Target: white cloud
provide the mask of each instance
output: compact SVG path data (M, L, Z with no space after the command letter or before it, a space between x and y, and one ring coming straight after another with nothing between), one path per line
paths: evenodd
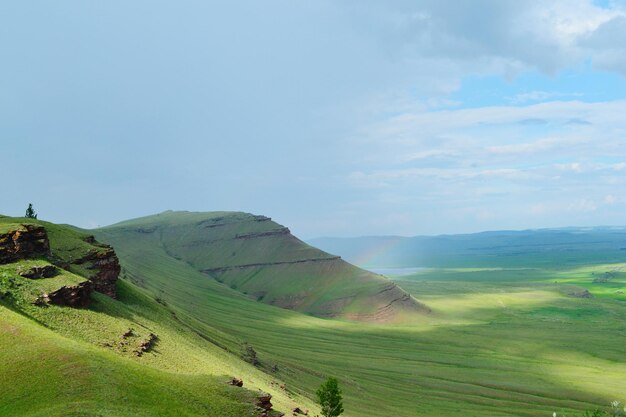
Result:
M560 170L573 172L577 173L581 173L586 170L585 169L581 163L577 162L571 162L573 163L559 164L555 164L555 167Z
M529 102L534 102L550 100L560 98L560 99L564 98L582 96L582 94L578 93L562 93L558 92L536 91L531 91L529 92L521 93L507 99L511 104L525 104Z
M626 189L626 180L620 172L626 169L626 125L623 116L626 112L626 101L587 103L575 101L559 101L522 106L496 106L485 108L406 112L362 129L361 136L352 140L353 149L367 154L368 158L362 158L345 182L349 189L368 190L370 203L405 210L409 207L436 210L430 217L455 216L459 223L478 225L512 227L514 217L526 226L580 224L590 216L601 216L606 219L617 218L618 214L605 212L611 207L618 209L615 189ZM388 205L383 203L388 195L405 195L407 200ZM544 123L536 125L520 124L521 120L542 119ZM570 120L587 120L586 124L571 124ZM467 211L459 211L458 207L466 207Z
M448 3L436 0L416 1L405 0L393 2L351 1L351 13L358 13L362 19L357 26L369 31L373 28L381 35L377 42L390 49L389 57L393 59L415 60L422 63L431 71L439 67L438 77L450 76L462 67L466 73L514 75L523 69L536 68L547 73L551 73L589 57L595 57L605 67L620 71L625 58L617 53L623 48L620 43L624 26L621 22L625 15L624 11L616 6L609 8L598 7L590 0L556 0L548 2L540 2L532 0L481 0L469 2L456 2L453 7Z
M537 140L533 142L518 143L505 145L490 146L485 149L489 152L496 154L512 154L516 155L523 154L528 154L545 152L565 145L569 145L585 140L577 137L571 138L553 138L549 137Z
M598 210L598 204L590 199L580 199L568 205L568 211L579 212L592 212Z

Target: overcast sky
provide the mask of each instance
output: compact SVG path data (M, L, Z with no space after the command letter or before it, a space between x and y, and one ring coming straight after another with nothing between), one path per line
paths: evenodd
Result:
M412 235L563 226L626 225L626 2L567 0L543 1L527 0L423 1L410 0L222 1L44 1L0 1L0 150L2 178L0 213L21 216L30 201L43 219L90 228L169 209L197 211L236 210L271 216L302 237L389 234Z

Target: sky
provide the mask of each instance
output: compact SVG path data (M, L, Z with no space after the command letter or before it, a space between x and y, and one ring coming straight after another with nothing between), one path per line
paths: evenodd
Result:
M626 225L626 2L579 0L441 0L192 1L0 1L0 153L2 172L0 213L20 216L31 201L42 219L91 228L167 210L212 211L233 210L268 215L302 237L380 235L416 235L567 226Z

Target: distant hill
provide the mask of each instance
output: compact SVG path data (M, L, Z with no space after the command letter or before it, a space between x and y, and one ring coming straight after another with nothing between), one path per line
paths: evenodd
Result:
M348 261L364 268L451 267L499 267L560 266L599 263L626 262L626 228L614 227L598 227L596 228L571 228L516 231L496 231L471 234L409 237L388 236L345 238L323 238L312 239L307 242L326 251L338 254Z
M206 279L215 280L257 301L321 317L332 317L368 321L396 321L407 315L428 310L407 293L383 276L360 269L335 256L312 247L292 235L288 229L267 217L237 212L192 213L188 212L166 212L160 214L124 222L101 229L96 233L124 253L142 256L148 251L158 251L172 258L186 263L203 274Z

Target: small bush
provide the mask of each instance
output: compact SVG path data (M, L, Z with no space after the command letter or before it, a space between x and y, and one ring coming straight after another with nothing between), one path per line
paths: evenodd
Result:
M257 356L257 353L251 345L247 343L244 343L242 347L242 351L241 355L243 360L255 366L259 366L260 362Z

